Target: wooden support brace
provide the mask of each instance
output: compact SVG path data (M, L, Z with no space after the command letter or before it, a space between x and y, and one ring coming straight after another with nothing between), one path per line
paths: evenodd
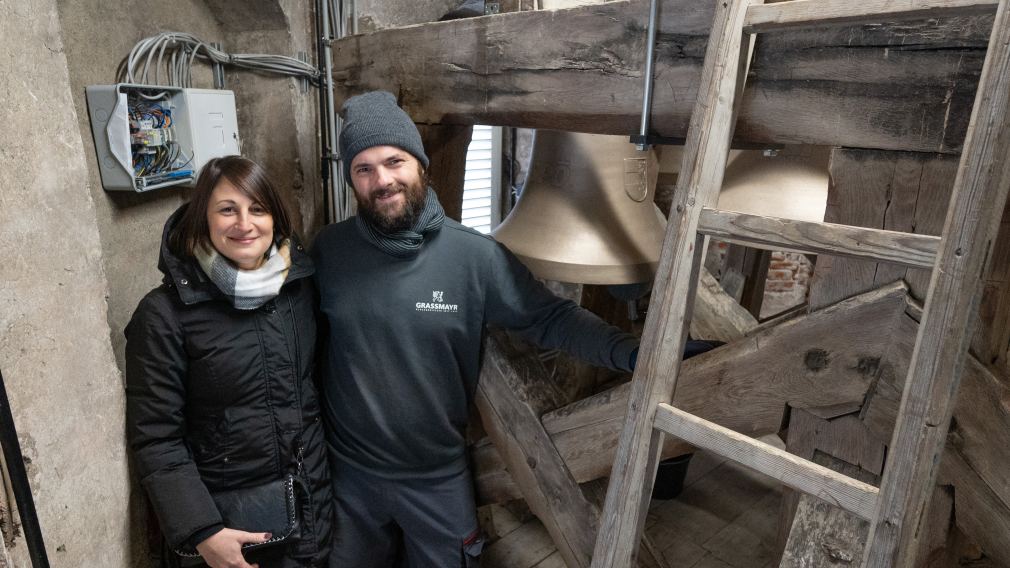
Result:
M885 21L905 20L942 17L952 15L964 15L972 13L994 13L998 0L866 0L856 2L849 0L793 0L784 2L754 6L748 12L745 27L747 33L757 33L805 27L822 27L826 25L880 24Z
M823 407L840 403L861 403L895 337L902 337L894 329L904 316L906 287L895 283L757 332L738 341L685 361L674 402L678 407L748 435L762 435L779 431L787 403L800 408ZM542 424L576 480L581 483L606 476L613 464L618 435L628 407L629 383L544 414ZM482 503L499 502L523 496L505 469L506 465L491 443L473 447L478 499ZM664 458L691 451L685 443L670 439L664 444Z
M539 415L523 395L551 388L549 378L539 361L530 357L519 359L505 355L501 338L491 333L485 343L483 365L476 396L476 402L486 431L503 457L511 475L521 489L528 505L541 521L556 544L567 565L573 567L589 566L598 515L596 508L586 500L539 419Z
M707 269L702 269L690 326L692 338L714 340L729 343L743 337L754 330L758 325L755 317L723 290L722 286Z
M568 567L588 566L599 517L598 506L584 495L541 423L539 416L546 408L554 408L562 393L556 392L546 371L538 360L510 349L506 338L501 333L491 333L485 343L483 366L476 396L476 403L489 437L504 458L509 473L518 485L528 505L542 522ZM666 568L666 563L649 543L643 543L642 568Z

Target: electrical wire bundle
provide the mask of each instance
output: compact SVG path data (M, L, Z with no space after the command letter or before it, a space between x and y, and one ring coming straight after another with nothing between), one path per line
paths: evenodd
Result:
M166 173L173 171L182 170L192 159L192 157L183 164L177 167L171 167L181 156L181 148L177 141L168 141L164 146L160 146L155 149L154 153L143 153L135 155L134 160L134 165L135 175L140 176L148 176Z
M171 139L171 127L173 123L171 111L156 103L140 100L133 100L129 106L129 113L133 143L137 150L133 152L133 166L135 175L145 177L162 175L183 170L192 160L193 156L180 165L176 165L182 156L182 149L178 142Z
M192 64L198 59L209 64L228 65L257 72L304 78L314 85L319 85L319 70L311 64L292 57L269 54L231 54L216 48L188 33L176 32L163 32L138 41L120 67L120 77L129 83L192 87ZM167 83L161 83L161 70L165 68ZM150 80L153 67L153 82Z
M130 106L130 119L139 123L144 120L151 120L153 128L166 128L172 125L171 111L167 111L161 105L150 103L137 102Z

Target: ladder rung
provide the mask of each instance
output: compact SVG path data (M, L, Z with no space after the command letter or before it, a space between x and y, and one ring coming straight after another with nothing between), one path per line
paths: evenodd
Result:
M779 480L787 486L814 496L840 507L868 520L873 518L879 488L859 481L760 441L754 439L666 404L659 404L655 420L656 428L694 445L716 453Z
M700 233L728 241L764 249L851 257L919 268L933 269L940 241L940 237L819 222L810 222L754 215L704 208L700 216L698 229Z
M849 25L864 23L877 23L890 20L934 17L955 14L995 12L998 0L793 0L779 3L753 5L748 9L743 30L748 33L758 33L793 28L840 24Z

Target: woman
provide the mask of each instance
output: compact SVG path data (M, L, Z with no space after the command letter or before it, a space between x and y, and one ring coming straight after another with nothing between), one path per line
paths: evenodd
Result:
M330 541L332 502L314 375L315 341L313 266L294 236L288 214L274 186L258 164L236 155L208 161L200 174L192 199L170 217L164 229L159 265L164 281L141 301L126 331L127 425L129 442L140 478L157 515L166 541L185 566L187 553L213 568L258 566L262 568L325 566ZM291 491L269 490L293 474L299 537L274 543L284 535L265 534L262 528L235 529L224 522L230 514L223 500L254 499L246 495L269 495L270 504L284 506ZM244 551L240 547L264 543Z

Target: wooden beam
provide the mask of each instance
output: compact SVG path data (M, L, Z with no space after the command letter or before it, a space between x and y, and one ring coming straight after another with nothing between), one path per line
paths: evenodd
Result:
M858 416L859 407L855 407L854 412L823 419L824 409L817 409L818 414L799 408L790 409L786 450L799 457L808 459L872 485L879 485L879 475L882 471L886 447L884 443L876 439ZM823 563L818 555L827 554L837 557L846 548L855 554L843 553L854 560L861 557L869 525L867 521L832 507L813 506L809 495L804 495L787 488L783 493L780 510L778 550L785 551L789 547L790 567L795 562L815 566ZM860 526L858 549L847 548L854 543L847 535L832 534L833 530L851 531L854 526ZM810 541L803 542L790 534L799 531L818 537ZM818 517L826 518L828 526L818 528L815 522ZM813 550L823 543L832 543L828 550ZM807 501L806 510L798 514L797 509L802 501Z
M892 21L959 16L980 13L990 14L995 12L998 0L903 0L896 2L892 0L865 0L858 2L847 0L792 0L792 1L754 6L748 12L744 30L749 33L778 31L801 27L821 27L828 25L879 24Z
M751 248L747 247L744 253L743 264L745 279L741 294L740 302L754 317L760 321L765 289L772 255L772 251Z
M750 436L778 432L787 403L799 408L817 408L837 403L862 401L875 379L904 310L906 287L896 284L849 299L838 304L759 331L743 339L684 361L674 403L680 408ZM545 414L541 422L575 479L580 483L606 476L613 464L618 435L628 407L628 383ZM477 444L472 450L479 503L501 502L522 496L508 474L504 463L491 444ZM668 438L664 448L663 458L690 452L689 445Z
M797 496L794 514L782 519L786 523L783 528L787 534L778 568L798 568L815 566L852 565L861 557L869 528L869 522L852 513L807 494ZM869 477L858 467L832 458L826 454L819 454L816 459L844 474L870 481Z
M691 320L691 337L698 339L716 340L727 343L740 339L757 328L757 319L725 292L720 284L708 270L703 268L697 289L694 309Z
M945 225L945 237L941 245L903 397L895 432L889 447L889 464L882 481L878 515L871 529L865 559L867 567L911 564L916 552L914 536L932 491L972 332L977 319L983 273L996 235L1010 188L1010 162L1004 159L1010 151L1010 12L1007 0L1001 0L998 11L961 162Z
M486 124L616 134L636 133L640 122L648 0L631 0L553 11L524 12L421 25L352 36L333 43L337 102L373 88L392 91L417 123ZM993 17L982 15L968 18L936 19L876 26L793 31L759 36L736 131L737 141L754 143L796 143L953 153L960 151ZM697 92L703 55L715 3L692 0L663 0L660 10L651 126L656 135L684 138Z
M877 488L750 437L688 413L667 404L660 404L656 417L656 427L687 442L733 460L780 481L791 488L816 496L866 519L872 518L876 506Z
M1010 565L1010 543L1004 536L1010 533L1010 452L1004 450L1010 446L1010 415L1006 401L1010 401L1010 387L1004 378L996 375L976 358L969 356L966 361L957 404L941 463L940 483L954 486L955 511L959 525L968 537L980 544L985 552L1000 565ZM878 440L889 442L900 404L901 389L911 356L918 325L910 316L903 316L892 332L894 342L881 368L881 375L862 412L865 423Z
M956 157L930 154L835 148L832 152L830 163L830 179L825 220L832 223L933 236L940 236L958 165ZM911 295L920 300L924 299L928 288L930 271L846 257L824 256L818 259L811 283L809 302L814 309L834 303L846 297L901 279L909 285Z
M992 566L1010 566L1010 541L1007 537L1010 532L1010 506L1003 495L996 488L980 478L970 462L957 452L948 452L943 456L941 476L943 483L952 485L954 489L955 506L954 511L956 524L975 542L981 547L987 557L992 559Z
M472 125L417 125L430 163L427 172L432 187L435 191L448 217L457 221L461 218L467 150L472 136Z
M589 566L596 530L598 510L585 498L539 419L539 415L523 395L545 389L549 390L550 380L539 361L532 358L507 357L501 339L492 333L486 340L481 374L475 399L488 435L503 457L511 475L521 489L528 505L541 521L556 544L567 565L573 567Z
M916 268L932 269L940 237L825 223L809 222L710 209L705 208L699 223L699 232L722 240L769 250L831 255L872 260Z

